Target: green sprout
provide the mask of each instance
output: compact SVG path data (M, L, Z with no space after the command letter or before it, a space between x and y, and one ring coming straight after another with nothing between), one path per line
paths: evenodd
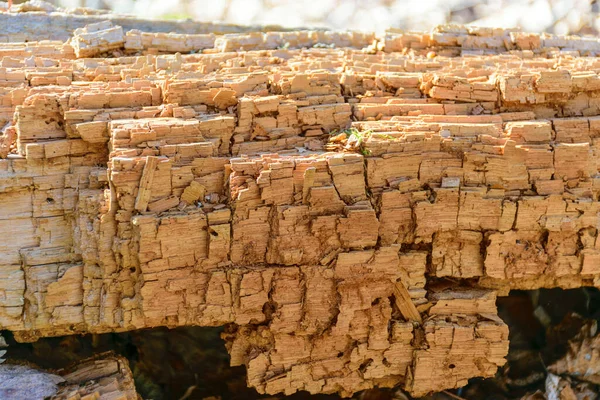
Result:
M364 156L368 156L371 155L371 151L362 147L365 142L372 134L372 130L360 131L353 127L340 131L335 130L330 133L331 137L339 135L341 133L345 134L347 139L353 147L359 148L360 153Z
M347 138L357 140L359 146L361 144L372 135L372 130L363 131L359 131L358 129L352 127L341 131L341 133L342 133L346 134Z

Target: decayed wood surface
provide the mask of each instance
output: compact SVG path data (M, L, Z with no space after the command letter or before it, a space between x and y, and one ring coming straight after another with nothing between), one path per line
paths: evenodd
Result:
M402 385L415 396L464 385L470 377L492 376L508 352L508 328L497 315L495 299L513 289L596 286L600 277L598 229L600 90L598 39L529 34L511 30L444 26L427 33L390 32L382 39L366 33L316 31L186 35L142 32L102 22L74 31L72 40L0 44L0 156L0 231L0 329L12 330L21 342L44 336L123 331L157 326L228 325L224 337L233 365L247 365L248 383L262 393L306 391L347 395L369 387Z
M59 387L59 389L52 399L60 400L81 399L97 399L102 400L107 399L132 400L136 400L140 399L136 392L132 372L129 367L129 363L124 357L115 355L110 353L103 353L92 358L81 361L68 369L59 371L60 375L64 381Z

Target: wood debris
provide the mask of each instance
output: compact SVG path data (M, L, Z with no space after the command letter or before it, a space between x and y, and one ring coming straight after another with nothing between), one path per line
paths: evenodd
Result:
M61 376L64 381L59 387L58 392L51 398L57 400L79 398L86 398L136 400L140 398L135 389L133 377L128 361L124 357L108 353L103 353L79 362L67 369L59 371Z
M566 375L571 376L579 380L595 384L600 384L600 366L598 366L598 360L600 356L600 352L598 344L600 341L600 336L598 336L597 325L596 321L591 320L585 323L581 329L580 333L569 341L567 352L562 359L558 360L548 368L554 375Z
M128 31L104 22L75 32L72 41L11 42L0 45L0 121L5 121L0 150L0 228L5 234L0 244L0 329L11 330L19 341L32 341L43 336L124 331L159 326L229 326L224 337L234 365L246 365L249 384L262 393L352 393L368 388L401 386L416 396L464 385L470 377L492 377L508 352L508 327L498 318L494 299L512 289L595 286L600 285L599 196L600 83L597 39L535 35L506 30L444 26L427 33L390 33L380 40L369 34L298 31L199 36ZM441 287L434 285L447 278L452 284Z
M56 400L81 399L112 399L135 400L139 398L136 392L132 373L129 367L128 361L124 357L115 355L109 352L100 354L91 358L78 362L66 369L50 373L44 372L25 365L7 364L0 366L0 396L4 398L19 399L46 398Z

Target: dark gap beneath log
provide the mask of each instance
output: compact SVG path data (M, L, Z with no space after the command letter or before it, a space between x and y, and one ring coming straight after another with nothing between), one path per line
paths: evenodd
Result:
M547 374L547 366L564 356L567 351L567 342L578 334L585 320L600 320L600 291L595 288L581 288L572 290L554 289L542 289L531 291L512 290L507 297L497 297L498 314L509 327L509 335L510 345L506 363L492 379L472 379L466 387L458 390L461 397L468 399L519 399L538 390L544 392L544 385Z
M10 332L6 331L1 332L8 344L7 362L33 364L46 370L54 370L66 367L95 354L111 350L126 357L129 361L138 393L145 399L164 400L181 398L191 386L196 386L187 399L219 398L224 399L247 399L278 398L271 396L258 394L255 390L246 386L246 378L245 367L229 367L229 358L223 341L220 337L223 328L199 327L186 327L171 329L161 327L130 332L95 335L76 335L41 339L32 343L17 343ZM338 399L338 396L317 395L312 396L305 392L286 397L292 399Z

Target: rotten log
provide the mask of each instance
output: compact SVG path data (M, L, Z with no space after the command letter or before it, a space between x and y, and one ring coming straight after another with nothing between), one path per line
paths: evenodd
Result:
M264 393L304 391L348 395L366 388L402 386L416 396L466 384L468 378L493 376L508 350L508 328L496 313L495 298L513 289L596 286L600 283L599 198L600 77L595 73L600 39L529 34L514 30L445 26L422 34L391 31L382 39L365 33L317 31L243 33L206 39L214 33L170 34L123 29L124 37L114 39L114 25L104 23L73 32L74 40L0 44L0 125L3 129L0 169L0 329L12 331L19 342L67 334L117 332L160 326L229 326L224 336L232 365L246 365L249 385ZM73 48L76 41L85 42L83 53Z

